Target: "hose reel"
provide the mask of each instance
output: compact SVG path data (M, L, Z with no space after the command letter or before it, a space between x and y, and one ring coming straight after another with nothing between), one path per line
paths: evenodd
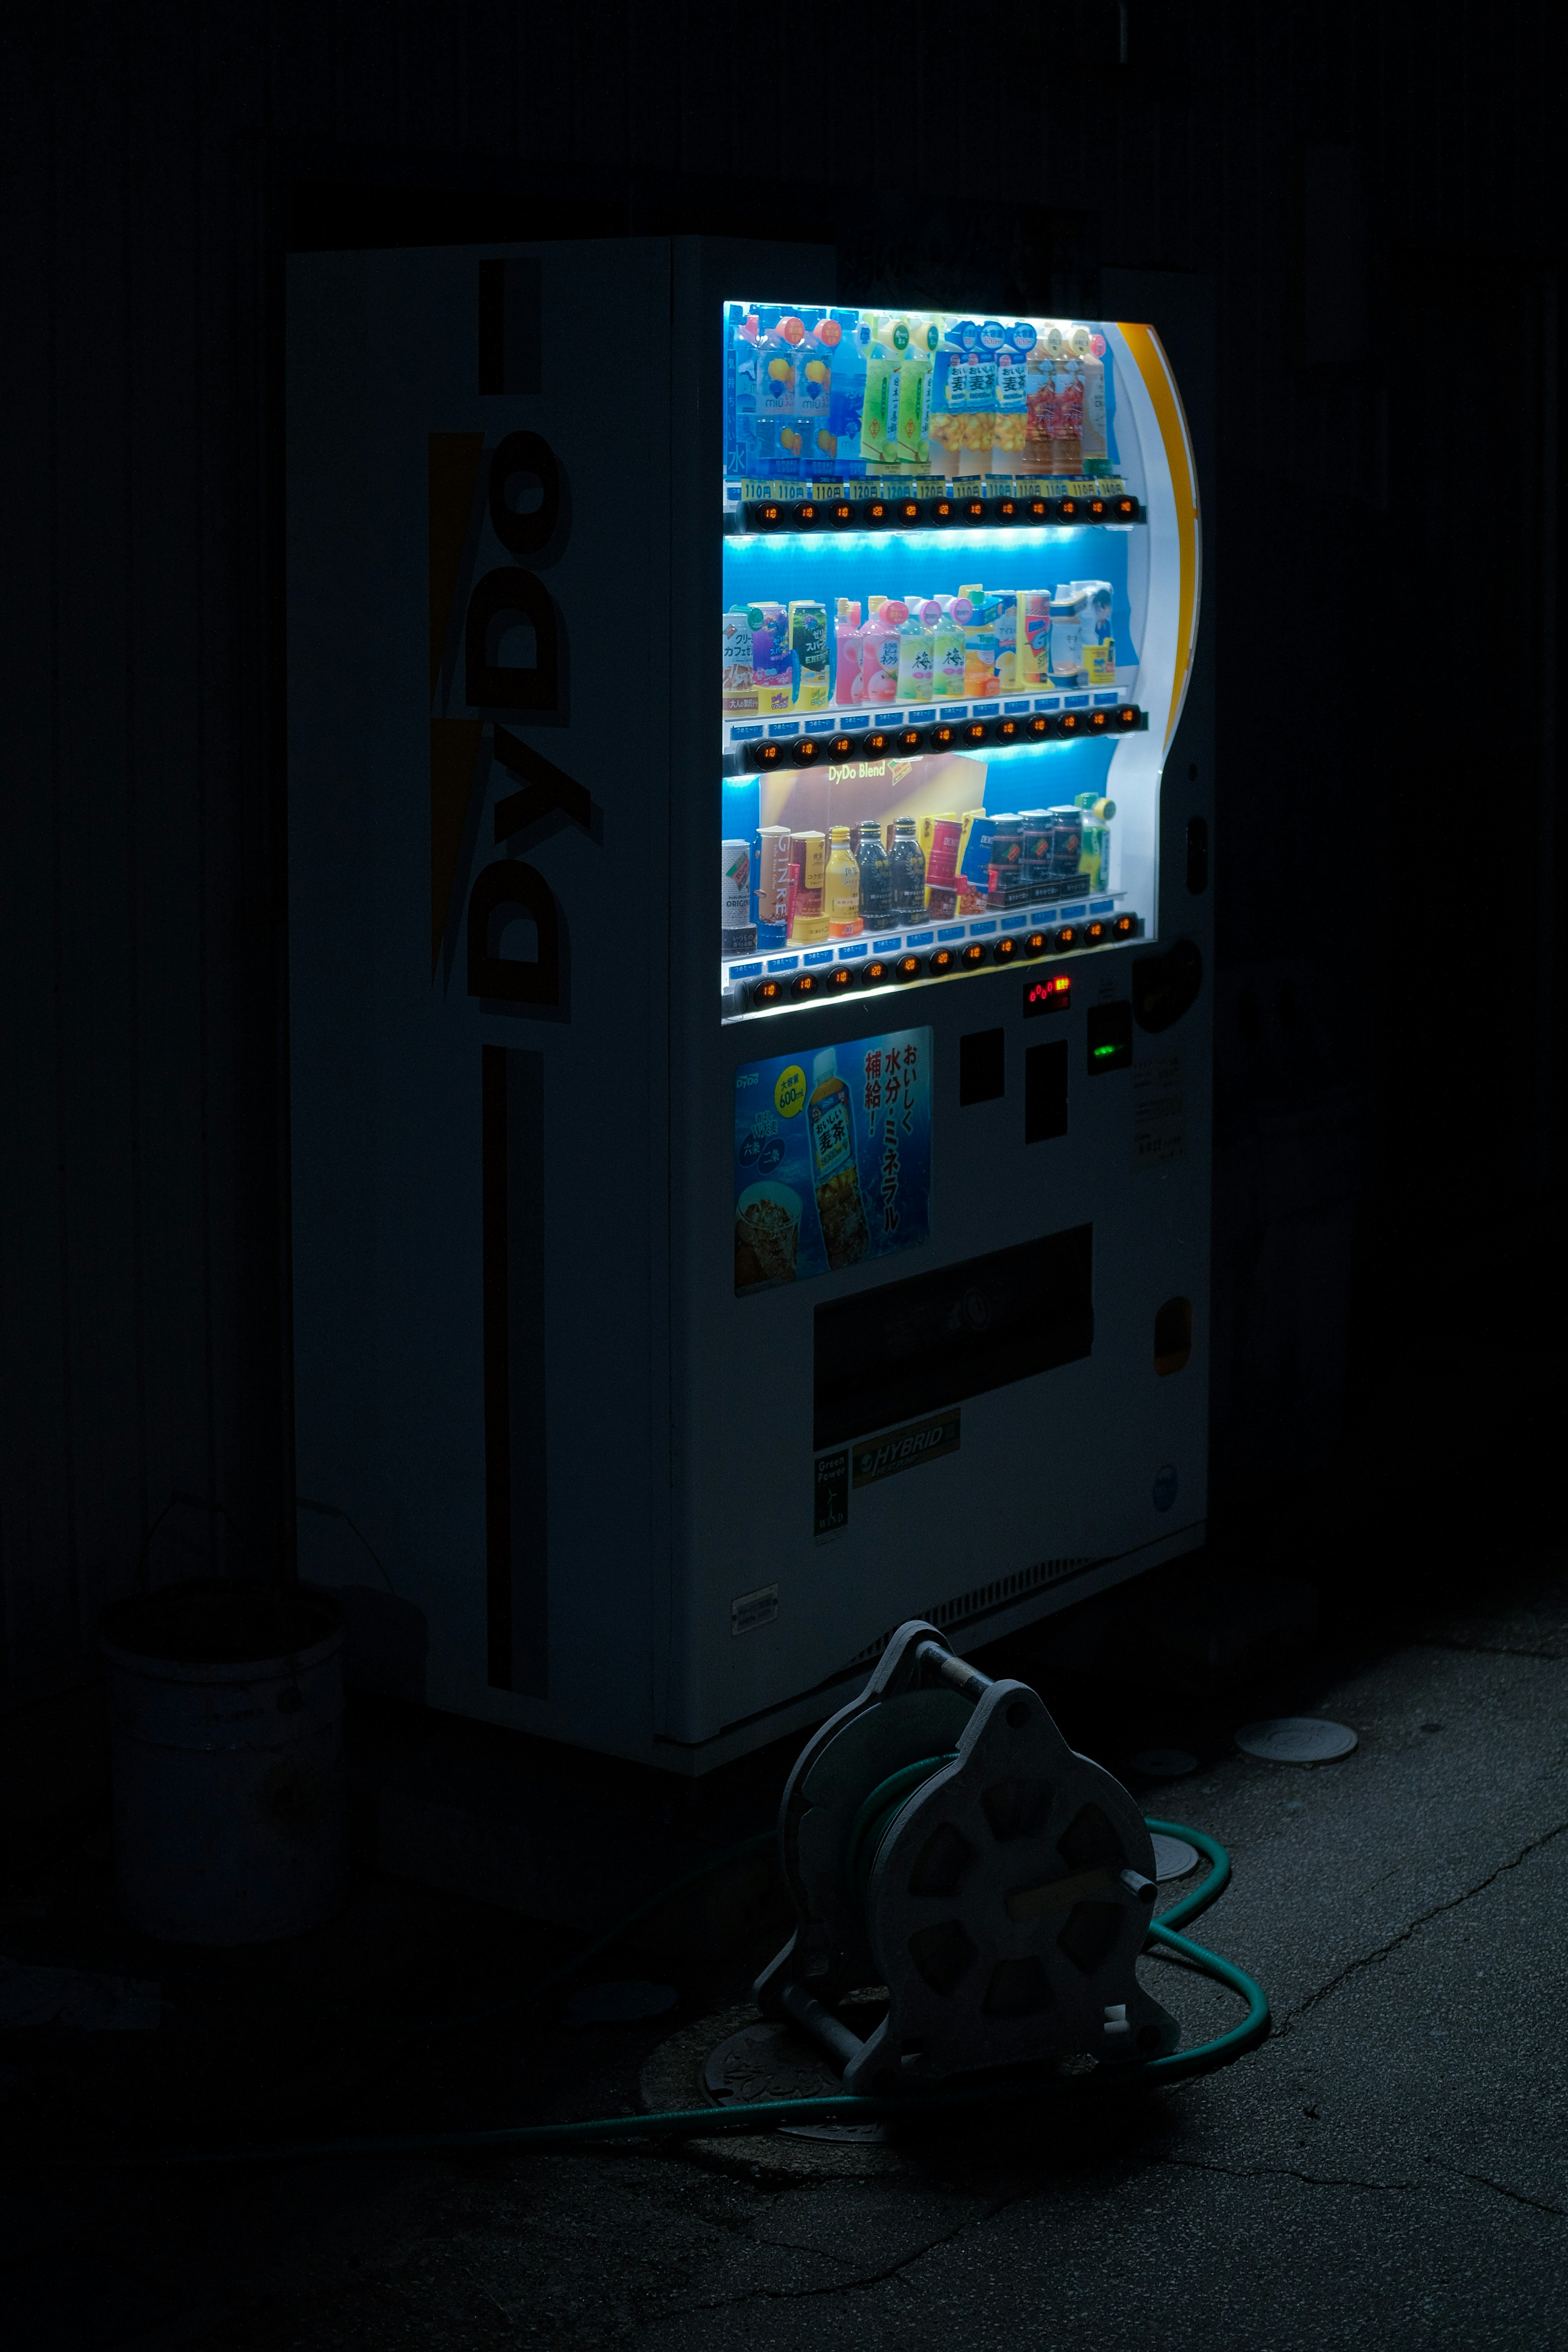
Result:
M882 2098L927 2089L951 2076L1059 2063L1082 2053L1112 2064L1163 2056L1177 2048L1179 2023L1138 1983L1134 1963L1147 1938L1156 1886L1152 1840L1134 1801L1109 1771L1069 1748L1037 1693L1017 1680L992 1680L956 1656L932 1625L911 1620L895 1633L861 1695L823 1725L801 1753L785 1790L779 1852L800 1925L754 1987L763 2015L790 2018L814 2033L843 2065L846 2090ZM887 1986L886 2019L864 2042L831 2012L847 1993L872 1983Z

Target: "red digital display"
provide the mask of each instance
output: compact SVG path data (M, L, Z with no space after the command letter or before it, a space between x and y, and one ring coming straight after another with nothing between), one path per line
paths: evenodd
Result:
M1026 1017L1070 1009L1071 982L1065 974L1029 980L1026 982L1024 995L1024 1011Z

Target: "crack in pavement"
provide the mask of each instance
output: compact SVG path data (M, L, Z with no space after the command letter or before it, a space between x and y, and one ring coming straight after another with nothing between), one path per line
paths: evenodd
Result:
M818 2285L793 2288L759 2286L652 2315L655 2322L719 2310L751 2302L803 2300L869 2289L891 2280L930 2254L952 2243L970 2229L979 2227L1014 2205L1039 2193L1031 2188L994 2201L980 2213L965 2216L951 2230L920 2246L878 2272Z
M1349 2177L1314 2175L1291 2168L1258 2167L1234 2167L1160 2154L1145 2158L1144 2162L1207 2171L1233 2179L1288 2178L1313 2186L1341 2186L1378 2191L1414 2190L1418 2183L1375 2181Z
M752 2245L765 2246L783 2251L793 2251L816 2259L824 2259L839 2263L847 2269L853 2268L854 2258L837 2253L829 2249L815 2247L791 2241L783 2241L768 2236L752 2236L747 2233L747 2242Z
M1563 1822L1524 1844L1472 1886L1422 1913L1384 1945L1352 1960L1289 2011L1276 2018L1270 2038L1275 2042L1286 2036L1297 2021L1360 1971L1381 1962L1415 1937L1423 1927L1468 1903L1500 1878L1568 1831L1568 1822Z
M1568 2218L1568 2209L1530 2196L1486 2176L1471 2172L1442 2162L1438 2159L1427 2158L1426 2161L1433 2167L1451 2176L1489 2189L1500 2196L1556 2218Z

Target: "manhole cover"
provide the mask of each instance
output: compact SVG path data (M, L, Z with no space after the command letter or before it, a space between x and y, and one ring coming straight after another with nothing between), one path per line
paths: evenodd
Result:
M1244 1726L1236 1734L1237 1746L1245 1752L1266 1760L1296 1765L1321 1764L1347 1755L1357 1747L1357 1736L1349 1727L1318 1718L1285 1717Z
M1154 1748L1141 1752L1128 1759L1130 1769L1148 1779L1165 1780L1180 1778L1197 1770L1197 1759L1189 1752L1178 1748Z
M760 2021L729 2036L710 2053L702 2067L703 2086L717 2105L769 2100L823 2097L842 2090L842 2080L825 2052L819 2053L784 2022ZM779 2126L793 2137L850 2144L881 2144L889 2138L885 2125L802 2124Z
M1184 1877L1197 1865L1200 1856L1198 1850L1185 1841L1156 1832L1152 1837L1157 1883L1163 1884Z

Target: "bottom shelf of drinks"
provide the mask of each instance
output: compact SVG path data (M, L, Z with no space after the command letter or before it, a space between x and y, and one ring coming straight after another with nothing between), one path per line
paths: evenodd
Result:
M982 807L800 829L775 824L723 843L721 987L741 1010L749 982L773 975L1048 928L1054 931L1122 913L1127 897L1113 875L1113 800L1086 793L1068 805L992 814Z

